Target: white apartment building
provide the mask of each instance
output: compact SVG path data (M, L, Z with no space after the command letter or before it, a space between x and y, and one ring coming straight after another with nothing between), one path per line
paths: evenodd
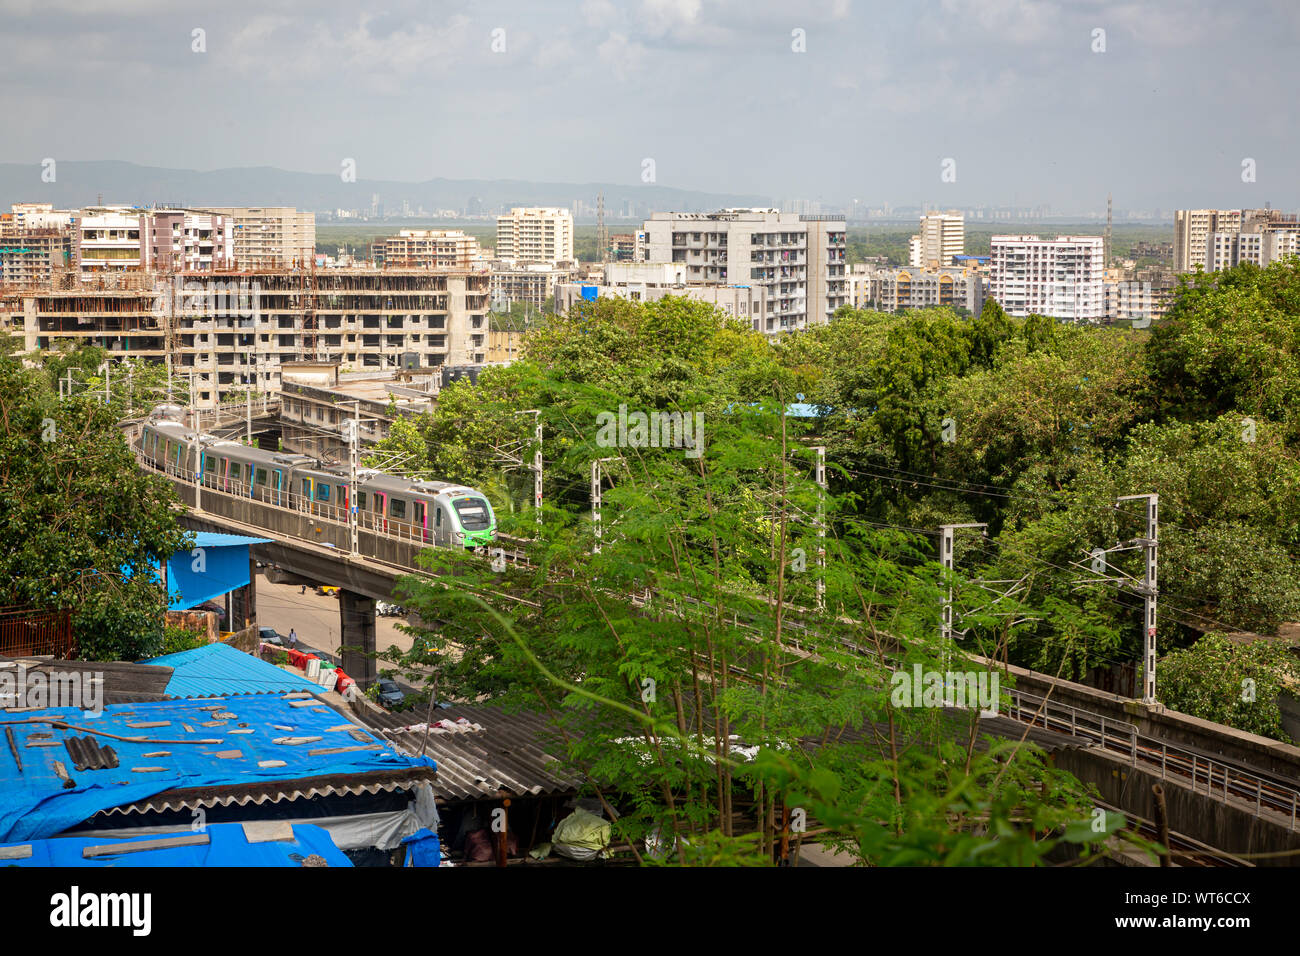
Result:
M545 262L556 264L574 261L574 236L573 219L569 210L555 207L516 207L508 214L497 217L496 258L533 262Z
M513 303L525 303L536 309L542 309L553 296L558 283L570 281L574 275L573 270L550 263L495 260L491 263L489 271L489 284L493 309L506 312Z
M459 230L400 230L398 235L377 239L372 245L372 256L377 264L414 267L467 269L482 261L482 253L477 239Z
M1208 238L1206 246L1206 256L1202 265L1208 273L1232 268L1245 262L1263 267L1300 254L1300 229L1290 230L1245 231L1237 232L1213 232Z
M954 210L944 213L927 213L922 216L920 222L920 232L909 240L909 265L931 269L951 267L955 256L964 255L964 215Z
M316 236L315 213L301 212L291 207L205 207L208 211L228 217L233 222L234 258L237 268L244 270L299 268L309 266L314 257Z
M763 331L767 323L767 289L758 285L687 285L681 282L680 267L670 263L652 263L649 270L613 275L600 284L569 282L558 284L555 291L556 312L563 314L579 302L605 298L619 298L636 302L653 302L669 296L674 296L707 303L758 331Z
M12 203L11 208L11 224L15 230L34 230L67 229L72 226L77 215L75 210L56 210L51 203Z
M994 235L991 240L989 296L996 300L1009 315L1022 316L1037 314L1077 322L1101 322L1106 316L1104 285L1104 239L1099 236L1063 236L1052 239L1042 239L1035 235Z
M709 213L656 213L644 223L643 255L646 262L684 265L686 286L727 286L746 285L762 287L766 310L760 330L770 335L829 322L837 309L848 302L845 257L846 232L843 216L796 215L769 208L738 208Z

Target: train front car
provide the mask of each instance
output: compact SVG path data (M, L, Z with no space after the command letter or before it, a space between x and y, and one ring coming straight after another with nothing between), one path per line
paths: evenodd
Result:
M496 540L497 530L495 515L486 497L476 490L464 486L445 491L439 496L445 499L458 524L462 540L466 548L486 547Z

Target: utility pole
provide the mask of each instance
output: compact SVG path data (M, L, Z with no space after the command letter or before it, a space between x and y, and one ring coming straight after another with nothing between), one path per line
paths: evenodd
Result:
M816 583L817 601L818 610L825 610L825 582L824 577L826 552L825 547L825 531L824 504L827 487L825 467L826 446L816 446L814 450L817 456L815 478L819 491L817 511L818 546L818 567L819 571Z
M1147 529L1145 538L1140 541L1145 553L1145 565L1142 585L1139 590L1144 600L1143 703L1150 705L1156 704L1156 636L1158 587L1157 574L1158 502L1158 493L1117 497L1117 502L1129 500L1141 500L1146 502Z
M202 469L200 435L197 429L194 432L193 448L194 453L195 481L194 479L195 493L195 512L202 512L201 497Z
M111 358L107 358L104 365L105 373L105 398L104 400L106 405L110 404L111 400L110 390Z
M359 451L358 447L359 437L359 401L353 401L354 418L344 423L345 434L349 441L349 478L348 501L351 551L355 556L359 552L358 534L357 479Z
M601 505L602 501L601 486L602 463L622 460L617 457L611 457L595 460L592 464L591 495L594 530L594 538L592 554L599 554L601 550L602 525L601 518Z
M947 667L953 639L953 610L954 590L952 582L952 576L954 572L954 542L956 529L979 528L987 534L987 523L963 523L941 525L940 560L945 573L945 596L942 600L941 649L945 668Z

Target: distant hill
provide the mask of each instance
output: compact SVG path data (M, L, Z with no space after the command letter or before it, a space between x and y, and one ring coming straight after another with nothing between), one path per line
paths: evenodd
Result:
M440 178L417 183L359 178L355 183L344 183L339 175L296 172L270 167L234 168L203 171L150 167L122 161L58 161L54 183L43 182L39 163L0 163L0 203L5 211L13 201L51 202L57 207L74 208L98 203L137 205L169 204L178 206L233 205L291 206L310 211L331 211L338 208L368 210L374 193L390 216L407 200L413 209L462 209L476 196L486 212L513 205L551 205L569 207L578 199L594 206L598 192L604 192L607 217L617 219L627 201L658 210L710 211L726 206L772 206L770 197L701 192L650 184L643 185L550 183L515 180L456 180Z

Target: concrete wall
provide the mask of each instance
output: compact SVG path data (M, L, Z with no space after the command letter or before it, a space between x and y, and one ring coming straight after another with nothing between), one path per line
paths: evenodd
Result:
M1075 707L1109 718L1113 717L1135 725L1141 734L1193 748L1291 780L1300 780L1300 748L1166 709L1159 705L1153 706L1068 681L1058 680L1011 665L1007 670L1013 675L1015 688L1040 697L1050 696L1049 700L1056 704Z
M1274 853L1287 850L1300 850L1300 833L1289 829L1289 818L1271 814L1261 817L1255 815L1253 806L1235 799L1225 803L1222 798L1208 795L1202 790L1194 792L1188 785L1175 778L1161 780L1158 772L1133 767L1113 755L1091 748L1062 750L1053 755L1055 766L1096 787L1103 802L1149 821L1156 820L1155 800L1151 787L1159 783L1164 790L1169 826L1172 831L1233 854ZM1259 857L1251 861L1260 866L1295 866L1298 857Z

